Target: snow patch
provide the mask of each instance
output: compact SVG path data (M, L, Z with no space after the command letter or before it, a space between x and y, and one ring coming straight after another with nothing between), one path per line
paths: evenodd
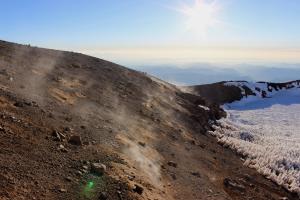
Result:
M225 82L224 85L227 86L232 86L239 87L242 91L244 98L248 98L255 97L261 98L262 97L262 93L266 93L265 94L267 98L271 98L279 92L289 90L295 88L299 88L300 84L300 81L296 81L288 83L276 84L274 86L274 83L258 82L234 81L230 81L232 82ZM246 95L246 92L245 87L250 89L251 91L254 95ZM273 83L273 87L272 86Z
M211 133L217 137L219 142L228 147L232 148L245 157L245 165L255 169L266 177L283 186L290 191L300 194L300 89L297 87L291 87L288 89L284 89L276 91L268 92L269 98L262 98L259 96L248 96L239 101L224 105L224 108L228 114L227 118L219 120L220 126L215 127L216 131ZM246 83L251 90L256 87L268 90L266 83ZM244 81L240 83L229 83L237 85L241 84L245 85Z

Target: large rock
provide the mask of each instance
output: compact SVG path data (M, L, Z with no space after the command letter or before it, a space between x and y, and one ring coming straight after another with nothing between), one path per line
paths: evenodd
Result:
M101 163L92 163L91 166L91 170L94 174L95 173L99 175L103 175L106 171L107 169L106 165L105 165Z

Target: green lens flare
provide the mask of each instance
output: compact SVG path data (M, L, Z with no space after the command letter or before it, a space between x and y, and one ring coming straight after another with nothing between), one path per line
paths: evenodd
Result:
M89 181L84 187L83 191L83 195L88 198L92 197L93 196L95 191L94 192L95 183L93 181Z
M88 188L91 188L89 189L93 188L94 184L95 183L91 181L89 182L88 183Z
M82 182L80 188L81 186L81 190L80 194L83 198L84 199L92 199L96 198L96 194L97 195L99 190L103 190L101 189L106 185L105 180L102 180L104 179L98 177L94 178L93 177L87 180Z

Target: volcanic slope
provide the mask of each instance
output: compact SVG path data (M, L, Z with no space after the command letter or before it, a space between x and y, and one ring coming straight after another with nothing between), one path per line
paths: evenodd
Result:
M297 198L266 179L255 171L244 166L240 158L230 150L222 147L207 132L212 130L213 122L226 114L217 105L206 102L198 96L183 93L174 86L149 76L100 59L76 53L50 50L0 41L0 200L35 199L124 199L155 199L162 200L183 199L187 200L202 199L279 199L285 197L292 199Z

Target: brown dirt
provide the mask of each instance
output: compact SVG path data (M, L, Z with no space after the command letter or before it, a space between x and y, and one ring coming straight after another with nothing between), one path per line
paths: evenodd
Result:
M225 114L215 105L210 105L199 97L183 93L174 86L137 72L106 61L76 53L57 51L25 46L0 41L0 191L0 200L35 199L101 199L101 192L106 192L108 199L154 199L162 200L231 199L278 199L282 197L298 198L263 177L255 171L244 166L239 156L230 150L219 145L213 137L205 133L212 129L209 122L219 118ZM103 176L93 174L89 168L89 163L100 162L107 166L107 170ZM68 143L68 138L73 135L80 135L84 145L78 146ZM59 141L52 136L55 130L67 137ZM242 188L223 183L227 177ZM135 183L144 189L141 195L134 191ZM210 107L209 112L199 107L199 103ZM59 149L62 144L64 149Z

